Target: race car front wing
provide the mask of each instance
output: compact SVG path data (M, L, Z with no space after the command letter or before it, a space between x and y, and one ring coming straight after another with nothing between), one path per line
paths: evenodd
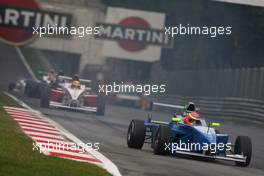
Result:
M178 150L177 149L176 154L180 154L194 156L202 157L206 158L217 159L222 160L233 161L242 162L246 162L246 157L242 155L234 154L228 154L224 156L210 155L206 155L204 154L191 152L187 151Z
M61 108L73 110L83 111L96 112L97 112L97 107L90 107L86 106L80 107L76 107L63 105L63 104L58 102L50 101L50 106L52 107Z

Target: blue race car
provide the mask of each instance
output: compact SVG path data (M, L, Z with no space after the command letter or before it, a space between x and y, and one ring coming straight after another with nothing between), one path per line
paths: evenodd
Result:
M183 115L175 116L172 117L170 122L152 120L152 116L150 112L146 121L140 120L132 120L129 126L127 136L127 144L129 148L141 149L145 143L151 144L154 153L160 155L172 154L170 155L181 154L195 156L204 158L226 160L235 162L237 166L245 167L249 165L251 160L252 148L251 139L247 136L237 136L234 146L229 140L229 136L226 134L222 134L214 128L221 125L218 123L211 123L207 124L205 120L201 118L195 121L191 126L184 123L185 114L190 113L190 111L196 111L194 104L190 104L185 110ZM150 110L152 111L152 105L174 108L183 108L183 106L172 105L168 104L152 102Z

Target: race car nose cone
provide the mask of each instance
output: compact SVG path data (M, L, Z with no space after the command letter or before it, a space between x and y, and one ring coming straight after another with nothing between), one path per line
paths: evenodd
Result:
M77 107L78 105L78 101L74 100L72 102L71 100L70 106L73 107Z

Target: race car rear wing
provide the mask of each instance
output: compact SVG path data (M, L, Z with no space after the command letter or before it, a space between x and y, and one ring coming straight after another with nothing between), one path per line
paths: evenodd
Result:
M152 102L152 108L153 106L154 105L162 107L173 108L178 109L182 109L186 106L179 105L176 105L164 103L156 102Z
M165 103L156 102L152 101L153 102L150 102L149 108L149 112L152 112L153 111L153 107L155 106L160 107L171 108L175 110L183 110L185 112L199 111L200 109L195 106L194 103L190 102L189 101L188 105L182 106L184 105L176 105Z
M72 78L67 76L58 76L58 78L70 81L71 79L72 81ZM83 83L91 83L91 80L81 79L79 80Z
M183 109L186 107L181 105L176 105L164 103L156 102L152 101L150 104L149 109L149 111L152 111L153 110L153 106L165 107L168 108Z

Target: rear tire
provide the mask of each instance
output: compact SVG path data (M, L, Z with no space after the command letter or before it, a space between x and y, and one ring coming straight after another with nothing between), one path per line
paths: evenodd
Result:
M39 98L40 96L40 88L39 83L33 80L27 80L26 82L24 94L25 93L28 97L33 98Z
M142 148L144 144L145 138L146 129L145 128L144 121L140 120L132 120L130 123L127 134L127 144L129 148L141 149Z
M41 94L41 84L36 82L35 81L34 89L34 93L33 97L36 98L40 98Z
M98 115L102 115L102 117L105 113L105 98L104 97L99 95L97 98L97 110L96 114Z
M43 86L41 89L40 102L40 106L45 108L49 108L50 102L50 91L52 90L50 90L49 86Z
M26 95L29 97L30 97L31 91L32 87L31 89L32 85L32 82L34 81L30 80L27 80L26 83L24 93Z
M247 157L245 163L243 162L235 162L237 166L245 167L249 165L251 160L252 150L252 146L251 139L247 136L239 136L236 138L234 152L235 154L239 154L242 155L242 154Z
M166 145L168 145L171 141L171 130L169 126L160 126L157 132L153 146L153 150L155 154L160 155L165 155L170 153L170 151L168 150L166 150Z

